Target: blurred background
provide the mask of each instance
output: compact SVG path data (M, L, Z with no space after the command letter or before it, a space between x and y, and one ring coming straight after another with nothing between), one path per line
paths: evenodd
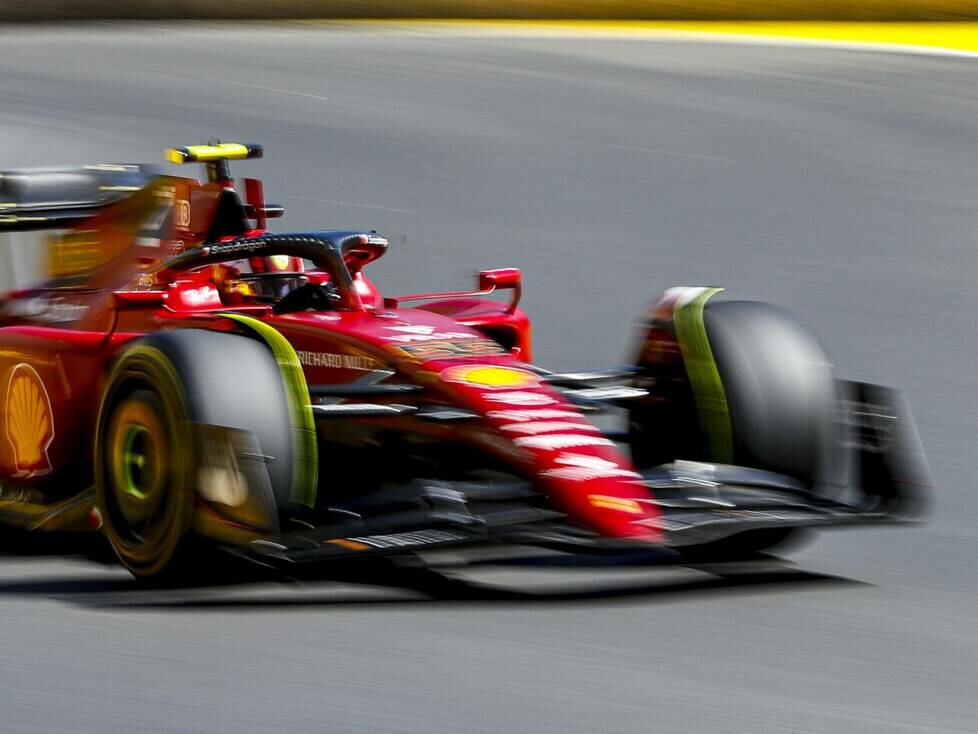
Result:
M709 20L728 19L883 20L887 21L950 20L976 18L978 11L971 0L399 0L142 0L136 3L119 0L35 0L29 3L4 0L0 4L0 17L17 20L114 18L121 19L274 19L403 18L604 19L698 19Z
M521 267L540 365L569 371L627 362L637 316L655 294L673 285L722 284L732 296L780 303L814 324L841 376L893 385L910 397L938 487L934 517L928 526L825 534L790 558L806 575L789 583L761 584L688 571L488 570L479 579L510 591L471 601L433 601L414 593L336 585L277 585L161 593L134 591L123 571L65 559L0 557L3 728L10 731L108 731L581 732L974 732L978 645L978 502L972 465L978 417L975 271L978 264L978 25L978 8L969 0L782 0L406 2L208 2L0 2L0 116L0 167L160 160L163 148L220 138L262 143L266 159L235 164L235 174L263 177L269 198L287 207L279 229L325 227L375 228L389 237L393 248L371 274L386 293L464 287L478 268ZM28 257L2 260L5 284L29 278L31 244L14 242Z

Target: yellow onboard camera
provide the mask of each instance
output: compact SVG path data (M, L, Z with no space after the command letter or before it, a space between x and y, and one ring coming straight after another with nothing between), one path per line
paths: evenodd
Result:
M262 158L263 152L262 146L254 144L228 143L215 143L217 144L195 145L168 149L165 153L166 159L172 163L179 164L198 162L203 163L213 162L221 160L240 160Z

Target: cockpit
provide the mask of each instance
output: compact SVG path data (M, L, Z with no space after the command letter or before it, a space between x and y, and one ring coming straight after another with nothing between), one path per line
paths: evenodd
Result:
M174 291L168 301L169 307L184 310L261 305L270 306L277 314L301 311L372 310L383 300L361 273L362 266L383 253L387 246L386 239L373 234L328 231L283 235L263 233L190 249L164 262L154 275L157 282L170 283Z
M212 266L212 278L223 306L235 306L255 304L271 304L275 312L284 313L305 310L323 311L336 309L342 299L340 292L327 273L313 270L311 262L286 255L275 255L263 257L255 257Z

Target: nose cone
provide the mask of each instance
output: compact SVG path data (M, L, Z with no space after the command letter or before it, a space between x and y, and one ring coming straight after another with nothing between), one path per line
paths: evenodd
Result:
M513 438L513 442L531 455L540 486L569 517L607 537L643 539L654 542L661 540L658 523L659 512L649 491L628 460L611 440L605 437L581 415L575 419L556 421L532 417L522 423L499 423L503 435L529 431L541 432Z
M573 520L607 537L640 539L655 543L661 540L658 522L659 513L651 494L626 456L570 403L535 374L512 363L500 362L449 366L440 372L440 381L455 392L457 398L483 415L496 434L520 449L540 490Z

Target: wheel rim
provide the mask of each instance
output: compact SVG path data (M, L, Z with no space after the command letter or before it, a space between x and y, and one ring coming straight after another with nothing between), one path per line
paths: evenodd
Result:
M152 435L143 425L133 424L127 427L123 442L122 460L123 490L136 499L145 499L147 494L143 486L152 482L152 474L158 470L155 459L155 447L152 441Z
M108 468L108 496L111 501L114 523L124 541L133 548L148 549L158 544L166 534L171 520L168 496L171 490L169 463L170 455L170 441L160 416L143 400L127 398L118 405L110 423L105 449Z

